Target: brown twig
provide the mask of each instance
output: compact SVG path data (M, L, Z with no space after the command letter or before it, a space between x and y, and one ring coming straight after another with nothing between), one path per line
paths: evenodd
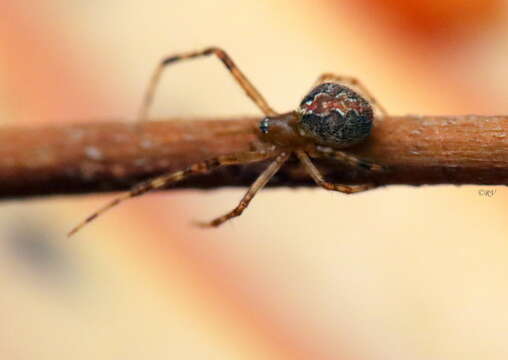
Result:
M141 180L166 172L179 170L191 164L220 154L243 151L264 146L255 139L258 118L236 118L203 120L171 119L137 125L119 122L50 126L35 128L9 127L0 130L0 199L58 194L72 194L124 190ZM349 169L333 161L315 161L331 180L347 184L373 182L381 185L396 184L420 185L425 184L508 184L508 116L471 116L402 116L377 119L372 135L367 142L350 149L353 154L391 167L389 171L382 173L370 173ZM173 187L203 189L227 186L248 186L259 173L264 164L253 164L244 166L226 167L211 174L192 178ZM295 161L290 162L270 181L269 186L314 186L313 182Z

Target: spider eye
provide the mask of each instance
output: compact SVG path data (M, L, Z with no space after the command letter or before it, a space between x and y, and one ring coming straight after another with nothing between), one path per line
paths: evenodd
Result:
M259 130L264 134L267 134L269 130L269 119L270 118L266 117L260 122Z
M352 90L344 86L334 83L324 83L313 89L302 101L299 109L300 117L298 125L300 132L303 136L311 138L319 144L327 145L338 148L346 147L358 143L367 137L370 133L373 117L373 110L369 103L358 94Z

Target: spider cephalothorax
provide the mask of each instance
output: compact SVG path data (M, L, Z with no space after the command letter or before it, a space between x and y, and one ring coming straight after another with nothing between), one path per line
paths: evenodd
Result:
M297 125L300 135L311 138L318 143L336 148L346 147L360 142L366 138L370 133L373 119L373 111L371 105L362 97L348 87L335 83L328 82L319 85L312 90L301 102L298 110L299 118Z

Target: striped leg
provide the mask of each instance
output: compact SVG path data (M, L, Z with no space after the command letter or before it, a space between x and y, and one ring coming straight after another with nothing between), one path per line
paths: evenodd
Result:
M320 76L316 82L316 85L323 83L323 82L332 81L340 83L344 83L360 90L361 94L364 95L374 108L375 107L380 112L382 116L388 116L388 112L386 110L376 99L371 93L357 78L349 76L343 76L337 75L330 73L325 73Z
M302 151L296 151L296 154L306 170L316 183L320 186L328 190L338 191L343 193L350 194L368 190L376 187L376 185L374 184L350 185L336 184L325 181L322 175L312 162L306 153Z
M154 95L162 73L166 66L180 61L214 54L220 59L246 93L249 98L258 106L265 115L272 116L277 114L268 104L264 98L234 63L227 53L222 49L214 47L210 47L199 51L189 52L166 57L162 60L155 70L150 81L143 100L138 116L138 121L142 121L147 119L149 109L152 103Z
M108 210L126 200L143 194L147 192L165 187L169 185L180 181L192 175L207 173L221 166L247 163L260 161L272 158L277 155L273 153L249 152L221 156L195 164L183 170L163 175L141 183L135 186L128 192L114 199L89 216L70 231L68 237L74 234L87 224L94 220Z
M308 152L310 156L316 158L328 158L337 160L349 165L355 167L370 171L386 171L388 168L382 165L377 164L357 157L346 152L335 150L329 147L321 146L317 146Z
M289 157L291 153L280 153L269 166L256 180L250 187L237 206L233 210L222 216L215 219L208 223L202 223L198 222L197 225L203 227L217 227L230 219L241 215L243 211L247 208L250 202L254 197L258 191L262 189L286 161Z

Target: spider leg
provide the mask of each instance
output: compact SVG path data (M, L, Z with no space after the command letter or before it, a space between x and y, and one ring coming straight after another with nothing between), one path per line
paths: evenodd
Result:
M334 159L354 167L369 171L376 171L376 172L389 170L386 166L385 166L371 162L367 160L359 158L346 152L333 149L329 147L321 146L317 146L312 149L308 150L311 157L320 158L327 158Z
M235 208L229 212L207 223L197 223L198 226L205 227L217 227L232 218L241 215L243 211L247 208L250 202L261 188L262 189L286 161L289 157L290 153L282 152L275 159L256 180L251 186Z
M209 47L199 51L187 52L170 56L163 58L155 70L151 78L144 96L143 101L138 114L138 121L146 120L148 112L153 100L154 95L162 73L166 66L173 64L179 61L215 54L221 60L234 78L243 89L247 95L261 110L266 116L272 116L277 114L268 104L260 93L246 77L235 64L227 53L222 49L215 47Z
M143 194L150 191L162 188L196 174L202 174L207 173L219 167L223 166L261 161L272 158L277 154L262 152L245 152L221 156L197 163L183 170L159 176L136 185L128 192L117 197L100 208L72 229L68 234L69 237L74 234L86 225L97 218L105 212L126 200Z
M368 89L364 86L362 82L355 77L347 76L336 75L331 73L324 73L316 80L315 86L328 81L334 81L340 83L344 83L358 89L377 110L384 116L388 116L388 112L386 110L376 99Z
M376 185L374 184L350 185L336 184L325 181L322 175L312 162L308 156L304 151L299 150L295 152L297 156L309 174L318 185L328 190L338 191L346 194L350 194L368 190L376 187Z

